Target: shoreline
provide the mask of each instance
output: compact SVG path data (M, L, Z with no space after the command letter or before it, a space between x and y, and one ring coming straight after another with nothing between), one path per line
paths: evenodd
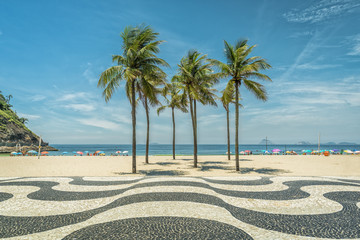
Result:
M0 177L53 177L58 176L62 177L89 176L99 177L104 176L174 176L182 177L191 176L199 177L244 176L360 176L360 155L332 155L327 157L319 155L240 155L240 172L235 172L235 164L234 155L229 162L226 155L202 155L198 156L198 168L193 168L193 156L185 155L187 156L176 156L177 159L172 160L172 156L149 156L149 164L145 164L145 156L137 156L137 173L132 175L131 170L132 156L42 156L39 160L36 156L30 157L0 157Z

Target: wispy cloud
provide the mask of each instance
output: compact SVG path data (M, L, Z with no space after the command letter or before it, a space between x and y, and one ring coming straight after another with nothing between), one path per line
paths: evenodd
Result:
M87 104L69 104L64 106L65 108L80 112L89 112L95 110L95 107L93 105Z
M295 60L295 62L289 67L287 71L285 71L279 79L281 81L288 79L291 76L295 69L297 69L299 65L301 65L304 60L305 59L317 49L319 45L320 33L318 32L316 32L307 43Z
M27 118L29 120L35 120L41 118L39 115L26 114L22 113L18 113L19 116L22 117Z
M76 93L68 93L61 96L56 100L59 101L71 101L76 100L87 99L89 97L88 93L84 92L78 92Z
M340 108L345 105L353 107L360 107L360 78L353 76L341 79L338 79L330 84L328 82L320 81L304 81L300 83L292 82L283 84L283 90L278 90L271 95L276 98L280 98L279 102L280 102L284 105L286 109L291 107L304 105L318 107L320 103L322 107Z
M89 119L77 119L78 122L85 125L92 126L105 129L112 130L116 130L120 129L121 126L119 124L106 120L99 119L93 118Z
M332 68L339 67L343 65L337 64L318 64L306 63L304 64L300 64L296 66L297 69L310 70L318 70Z
M289 38L297 38L301 37L310 36L314 35L315 31L304 31L302 32L297 32L290 35Z
M47 98L45 97L47 96L41 95L35 95L31 97L31 101L41 101Z
M84 72L83 71L83 75L87 81L91 84L97 83L98 79L95 75L93 71L93 68L91 63L87 63L87 66Z
M356 8L360 7L360 2L357 0L323 0L304 9L295 9L282 15L287 21L291 22L306 23L306 22L315 23L323 21L331 18L337 16L351 12Z
M360 55L360 34L358 34L353 36L348 38L348 39L350 43L351 45L352 43L352 48L350 52L346 54L349 55L353 55L351 56Z

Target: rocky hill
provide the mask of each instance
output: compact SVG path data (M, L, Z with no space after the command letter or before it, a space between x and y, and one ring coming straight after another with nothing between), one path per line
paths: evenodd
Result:
M27 119L18 117L16 113L10 108L12 107L10 103L11 95L6 97L2 95L0 90L0 152L6 152L17 151L19 150L17 146L21 145L24 148L21 150L31 150L29 149L37 150L39 142L39 137L25 126ZM47 145L49 143L44 142L42 144L42 150L57 150Z

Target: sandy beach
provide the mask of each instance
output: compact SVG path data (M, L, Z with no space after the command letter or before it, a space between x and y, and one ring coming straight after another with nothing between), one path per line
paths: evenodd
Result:
M199 156L198 164L199 168L193 168L193 160L192 156L178 156L176 160L172 160L172 156L150 156L148 165L144 163L145 156L137 156L137 174L131 174L131 156L80 156L44 156L39 159L36 157L0 157L0 177L7 177L76 176L129 176L136 175L141 176L145 175L150 176L243 176L255 175L302 176L360 176L360 155L332 155L328 157L312 155L252 155L240 157L240 173L235 171L235 162L234 157L229 161L226 156L216 156Z

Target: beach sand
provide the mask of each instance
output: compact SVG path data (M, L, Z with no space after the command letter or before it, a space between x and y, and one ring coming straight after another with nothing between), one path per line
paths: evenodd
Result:
M217 176L248 176L253 175L257 176L261 175L286 176L360 176L360 155L334 155L327 157L323 156L305 155L273 155L269 156L259 155L251 155L247 156L240 156L240 173L235 171L235 161L233 155L231 161L227 160L227 156L198 156L198 168L193 168L193 156L177 156L177 160L172 160L172 156L149 156L149 164L144 164L145 156L137 156L137 174L131 174L131 156L43 156L39 159L36 157L0 157L0 177L27 177L66 176L141 176L145 175L150 176L200 176L204 177Z

